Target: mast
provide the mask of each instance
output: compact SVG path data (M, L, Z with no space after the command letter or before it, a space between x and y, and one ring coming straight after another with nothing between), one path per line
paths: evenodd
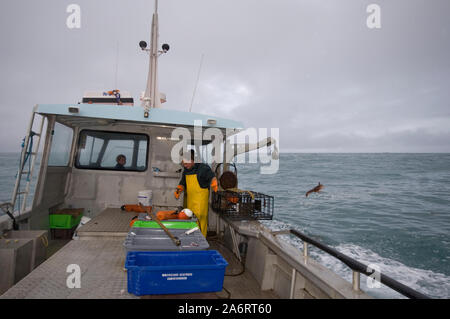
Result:
M144 115L148 118L148 113L151 108L160 107L159 95L157 79L157 67L159 34L158 17L158 0L155 0L155 11L152 20L151 39L149 53L150 58L149 61L149 70L146 89L142 101L145 112Z

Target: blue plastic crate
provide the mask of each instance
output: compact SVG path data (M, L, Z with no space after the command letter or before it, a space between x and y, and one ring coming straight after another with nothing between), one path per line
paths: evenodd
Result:
M128 288L128 292L138 296L160 294L178 294L185 293L216 292L222 290L225 271L228 264L224 258L216 250L207 250L205 251L169 252L141 252L131 251L127 253L125 267L127 270Z

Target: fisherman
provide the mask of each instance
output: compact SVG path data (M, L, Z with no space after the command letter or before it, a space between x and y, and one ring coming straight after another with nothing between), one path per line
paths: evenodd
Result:
M195 154L194 150L191 150L188 158L185 157L182 162L184 168L181 180L180 181L174 194L176 199L178 199L181 193L186 190L187 200L187 208L194 212L198 220L201 232L206 237L207 233L209 198L209 186L214 192L218 192L218 184L214 173L211 169L209 165L201 163L195 163Z
M115 169L120 170L125 170L124 164L125 166L126 162L126 156L122 154L118 155L116 158L117 165L116 163Z

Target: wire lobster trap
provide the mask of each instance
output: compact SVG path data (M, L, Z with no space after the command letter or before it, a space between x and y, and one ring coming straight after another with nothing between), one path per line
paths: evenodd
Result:
M272 196L256 192L246 191L241 191L237 192L235 191L228 190L224 191L220 191L213 193L212 202L212 207L214 211L231 220L272 220L274 209L274 197Z

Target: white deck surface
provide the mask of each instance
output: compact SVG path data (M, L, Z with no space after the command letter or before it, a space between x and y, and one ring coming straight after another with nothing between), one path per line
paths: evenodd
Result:
M124 270L125 256L125 251L122 245L123 239L109 239L107 240L72 240L65 246L4 294L0 298L44 298L54 299L77 298L139 298L127 293L127 275ZM66 282L71 273L67 273L67 267L71 264L76 264L80 266L81 272L81 288L68 288Z
M125 250L123 246L123 239L101 239L99 240L72 240L40 266L1 296L0 299L98 299L119 299L140 298L127 293L127 275L124 270L125 256ZM232 277L225 276L224 286L231 296L224 290L217 293L145 296L142 298L182 298L186 299L195 298L246 298L257 299L278 298L271 291L260 291L259 286L249 272L244 272L241 276ZM232 255L232 253L213 243L211 248L219 250L229 263L226 274L236 274L240 272L242 267ZM81 288L68 288L66 282L71 273L65 271L70 264L76 264L80 266L81 272Z

